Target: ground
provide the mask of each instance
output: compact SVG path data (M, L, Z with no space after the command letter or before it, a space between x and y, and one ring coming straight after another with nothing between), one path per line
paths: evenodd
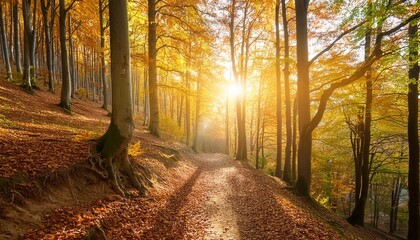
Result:
M94 140L105 132L109 120L108 113L95 103L74 99L72 113L61 110L58 106L58 96L42 90L30 96L16 85L0 80L0 239L287 239L381 239L381 236L364 229L348 225L346 221L311 200L298 196L292 189L278 179L267 175L244 163L222 154L197 154L181 143L167 139L159 139L149 135L141 124L137 123L134 137L130 145L130 157L137 172L144 172L153 182L146 197L142 197L129 187L130 197L122 198L112 191L108 182L94 171L89 161Z

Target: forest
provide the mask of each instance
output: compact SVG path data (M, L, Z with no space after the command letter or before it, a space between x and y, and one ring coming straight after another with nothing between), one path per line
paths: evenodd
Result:
M0 218L0 239L44 239L117 239L122 236L127 239L300 239L388 239L420 239L420 204L418 103L420 2L415 0L327 0L323 1L293 0L0 0ZM309 219L310 227L297 225L298 233L290 233L280 227L286 219L273 217L285 213L292 219ZM258 224L254 233L250 218L261 205L261 219L268 217L266 229ZM139 222L124 222L137 215L125 216L124 207L145 217ZM28 221L11 217L14 213L32 214ZM65 192L70 200L60 202L57 192ZM199 202L209 202L203 205L212 210L199 210ZM306 212L316 212L320 219L306 216ZM336 235L332 221L343 231ZM59 232L61 224L73 230ZM162 215L175 216L173 220L161 219ZM234 192L239 188L247 198ZM55 202L47 207L45 200ZM19 230L18 224L28 225Z

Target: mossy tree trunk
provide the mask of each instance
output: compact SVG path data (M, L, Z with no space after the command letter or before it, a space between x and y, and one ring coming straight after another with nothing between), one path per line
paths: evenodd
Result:
M127 4L127 0L109 0L110 27L111 66L112 95L113 97L111 122L107 131L99 141L96 148L105 166L109 178L115 191L121 195L125 195L120 180L124 173L128 178L130 183L143 195L146 193L146 189L138 180L133 170L130 162L128 158L128 145L133 135L134 129L132 105L132 91L130 63L130 55L128 29Z

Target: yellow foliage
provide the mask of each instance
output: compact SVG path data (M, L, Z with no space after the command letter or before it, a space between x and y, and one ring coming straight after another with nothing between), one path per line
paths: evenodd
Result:
M136 157L142 154L143 152L144 154L144 150L142 149L140 141L138 141L138 142L129 146L128 154L134 157Z

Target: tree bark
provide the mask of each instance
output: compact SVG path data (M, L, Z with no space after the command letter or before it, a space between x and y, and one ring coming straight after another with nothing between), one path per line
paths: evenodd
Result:
M19 18L18 1L16 0L13 3L13 15L14 21L13 19L14 29L14 41L15 53L14 51L15 56L16 70L19 74L22 74L23 73L22 68L21 61L20 34L19 22L20 20Z
M130 54L128 28L127 0L109 0L110 24L111 65L112 96L113 94L111 123L107 131L98 143L97 149L101 156L105 159L107 166L107 172L115 191L121 195L125 196L119 177L122 172L126 173L131 183L142 195L146 194L146 188L140 183L135 175L128 157L128 145L133 135L134 129L132 106L132 90L130 59Z
M3 12L3 6L1 2L0 5L0 30L4 55L4 60L6 69L7 79L9 80L13 80L12 72L11 67L9 53L9 48L7 42L7 36L6 32L4 19Z
M307 128L311 120L310 111L310 100L309 77L308 50L307 23L307 15L309 0L295 0L296 12L296 24L297 46L297 88L298 110L299 139L298 156L298 178L296 184L296 189L303 195L310 196L311 171L312 137L312 131L306 131Z
M408 231L407 239L420 239L420 226L419 203L419 146L418 123L418 94L419 66L418 55L419 57L418 30L418 25L413 23L409 25L408 33L410 42L409 47L409 71L408 76L410 81L408 87L408 127L409 159L408 181L409 201L408 206L409 210Z
M284 38L284 60L285 58L283 73L284 73L285 95L285 104L286 116L285 114L286 122L286 135L285 158L285 162L284 167L283 180L290 183L292 182L292 161L291 157L292 143L292 127L290 93L290 73L289 69L290 65L289 46L289 34L287 16L286 8L286 4L285 0L281 0L282 17Z
M369 66L366 70L366 97L364 119L364 123L363 130L361 136L361 179L360 192L356 192L356 204L351 216L347 219L350 224L364 226L365 208L368 194L369 184L370 161L371 129L372 116L373 86L371 76L371 67ZM371 32L369 29L365 37L365 61L368 61L371 51ZM370 12L371 4L369 1L368 9L368 18L371 14Z
M99 0L99 11L100 31L100 51L101 67L100 72L103 88L103 103L102 108L106 110L108 110L108 106L109 104L107 91L108 87L106 76L105 52L105 31L106 27L104 24L104 13L106 8L107 10L107 5L105 1L106 0Z
M44 33L45 37L46 53L48 74L48 87L49 91L53 93L55 92L53 80L53 53L52 34L53 34L52 27L54 27L50 25L49 15L50 9L52 12L54 7L51 3L53 2L51 0L47 0L45 3L46 0L41 0L41 6L43 17ZM55 15L50 16L54 18Z
M33 92L31 77L30 64L30 42L31 26L30 19L31 1L29 0L23 0L22 3L23 16L24 28L24 56L23 77L23 86L27 91L32 92Z
M65 0L60 0L59 3L59 14L60 12L59 21L60 43L61 55L62 73L61 71L62 80L62 84L60 104L59 105L63 108L67 110L71 110L71 83L69 67L69 61L67 52L66 39L66 15L68 10L66 7Z
M156 62L157 52L156 43L157 45L156 28L157 24L156 19L156 0L148 0L148 43L149 67L149 92L150 114L150 118L149 129L151 134L160 137L159 123L160 125L159 114L158 94L157 77L157 73Z
M280 62L280 24L279 20L280 10L280 0L276 0L275 13L275 18L276 40L276 61L275 65L276 73L276 82L277 104L276 109L277 125L276 123L277 130L276 163L276 170L275 175L279 178L283 177L282 176L282 133L282 94Z

